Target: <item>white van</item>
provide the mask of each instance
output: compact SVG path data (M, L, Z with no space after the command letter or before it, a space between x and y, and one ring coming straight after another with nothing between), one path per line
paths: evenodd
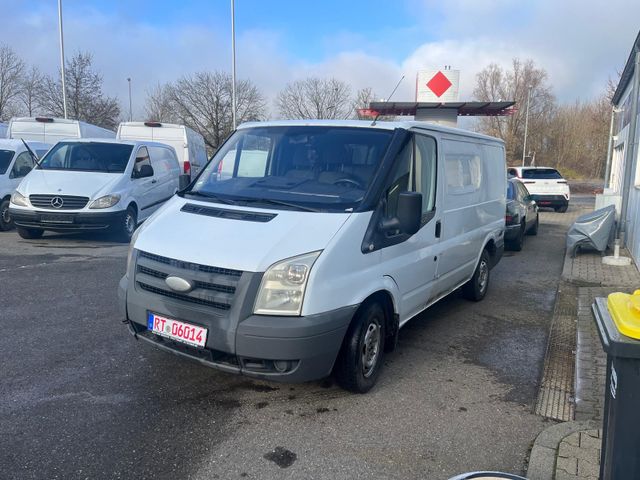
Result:
M67 119L47 117L17 117L11 119L8 127L7 138L30 140L43 142L53 144L60 140L66 139L83 138L115 138L115 133L110 130L80 121Z
M244 123L223 145L198 177L137 230L131 243L127 271L119 286L120 309L133 335L167 351L192 358L208 366L264 379L295 382L322 378L334 371L341 385L355 392L365 392L373 386L381 368L383 353L395 347L399 327L440 299L462 286L465 297L480 301L487 292L491 269L500 259L504 248L506 164L503 141L491 137L421 122L307 121Z
M50 148L49 144L38 142L27 142L31 152L29 150L21 140L0 139L0 231L5 231L14 227L9 213L10 197L23 178L31 171L35 164L34 154L37 158L42 158Z
M200 134L183 125L155 122L121 122L118 128L117 139L153 141L169 145L176 149L183 173L195 177L208 160L204 139Z
M142 142L96 139L59 141L23 180L12 195L9 213L14 222L21 237L29 239L40 238L45 230L64 232L68 231L109 230L114 232L124 241L129 241L137 225L150 215L179 190L180 168L174 149L166 145L152 142Z

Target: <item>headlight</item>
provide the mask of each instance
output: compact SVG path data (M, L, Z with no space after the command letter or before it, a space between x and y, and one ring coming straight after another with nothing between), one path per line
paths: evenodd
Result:
M95 200L90 204L89 209L100 209L112 207L118 203L120 199L120 195L106 195Z
M317 251L281 261L268 268L263 277L257 297L254 310L254 314L273 315L290 315L295 316L300 315L305 291L311 268L322 251Z
M16 191L12 194L11 198L10 203L12 203L19 206L29 207L30 206L29 202L27 198L17 191Z

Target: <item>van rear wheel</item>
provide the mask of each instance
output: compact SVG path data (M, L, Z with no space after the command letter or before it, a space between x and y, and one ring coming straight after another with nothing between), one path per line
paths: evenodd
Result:
M375 385L381 368L384 352L385 326L385 310L379 303L373 302L363 306L354 318L348 330L336 363L335 372L336 378L341 387L355 393L366 393Z
M485 296L488 289L490 277L490 258L486 248L482 253L478 264L472 278L462 287L463 296L467 299L473 301L481 301Z
M13 228L13 222L9 213L9 206L10 202L8 198L0 201L0 231L5 231L9 230Z
M24 239L38 239L42 237L44 233L44 230L35 228L29 228L17 227L17 231L20 237Z

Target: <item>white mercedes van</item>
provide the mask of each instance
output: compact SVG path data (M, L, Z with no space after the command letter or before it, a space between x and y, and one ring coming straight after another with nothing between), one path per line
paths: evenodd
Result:
M159 143L94 139L59 141L21 182L12 196L9 212L21 237L28 239L40 238L45 230L62 232L71 231L106 230L116 233L122 241L129 241L137 225L148 217L179 190L180 169L174 148Z
M381 370L384 352L394 349L399 329L413 317L460 286L468 299L479 301L487 294L491 268L498 262L504 249L506 164L503 142L491 137L421 122L307 121L280 121L243 124L223 145L197 178L136 231L131 243L127 271L119 286L120 311L133 335L167 351L191 358L207 366L264 379L297 382L322 378L334 372L343 388L364 393L373 386Z
M14 227L9 213L10 201L11 195L24 177L29 173L36 163L36 159L44 156L50 147L49 144L38 142L24 142L20 140L0 139L0 231L6 231Z

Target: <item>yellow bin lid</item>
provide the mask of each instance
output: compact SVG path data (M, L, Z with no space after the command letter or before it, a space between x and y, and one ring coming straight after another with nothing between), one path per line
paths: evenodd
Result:
M636 339L640 339L640 290L636 290L632 295L624 293L618 292L610 294L607 301L609 312L615 323L620 333L628 337Z

